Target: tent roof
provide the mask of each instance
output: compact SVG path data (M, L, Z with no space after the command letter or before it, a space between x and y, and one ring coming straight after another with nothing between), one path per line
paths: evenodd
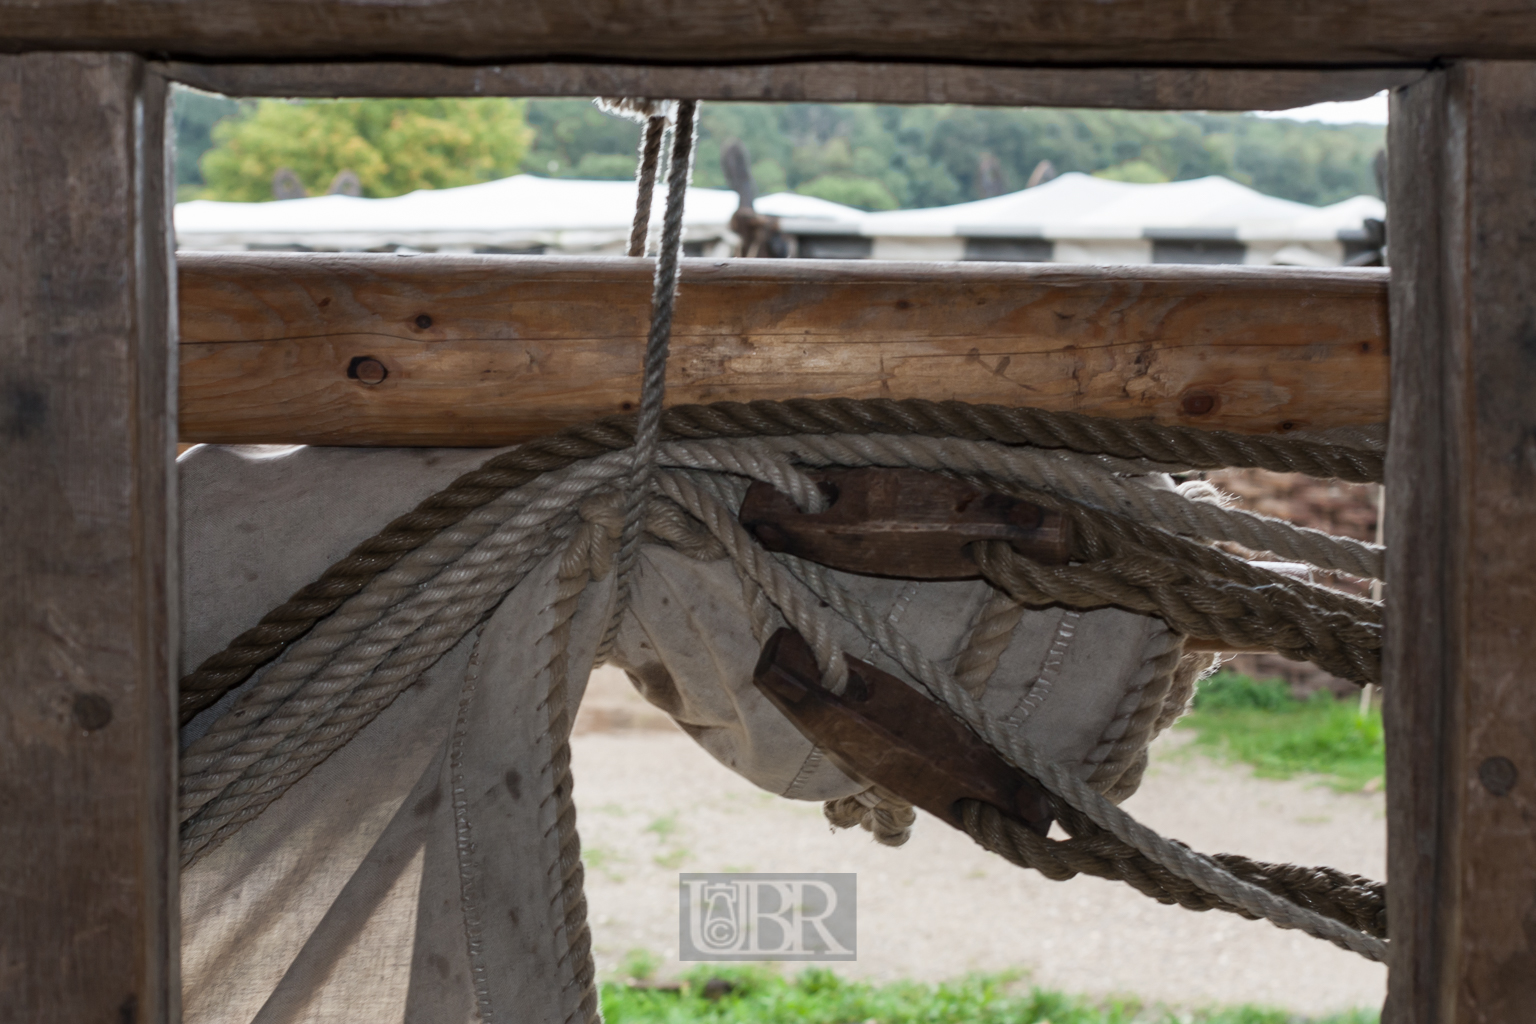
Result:
M865 214L860 226L862 234L887 237L951 237L1134 238L1160 235L1299 240L1334 239L1340 229L1360 229L1362 217L1385 215L1382 202L1364 195L1324 208L1269 196L1221 176L1157 184L1125 183L1072 172L1037 187L997 197L945 207Z
M634 181L596 181L518 175L485 183L438 190L420 190L392 198L374 199L335 195L257 203L223 202L200 200L177 204L176 227L180 236L301 236L329 241L407 244L428 235L440 243L479 242L486 244L602 244L627 237L635 206L636 188ZM717 228L727 223L737 207L736 193L725 190L690 188L685 210L685 228ZM664 203L656 203L653 220L659 224Z
M1364 195L1322 208L1268 196L1221 176L1158 184L1127 184L1073 172L1031 189L979 201L938 208L869 213L814 197L789 193L772 194L756 201L757 212L783 218L786 232L816 234L852 234L881 237L946 237L1137 238L1164 235L1300 241L1338 238L1340 231L1359 230L1363 218L1385 216L1381 201ZM635 182L562 179L520 175L485 183L377 199L333 195L258 203L191 201L176 206L176 229L184 242L211 246L302 243L320 248L370 248L393 245L477 245L512 248L542 245L578 249L611 245L627 238L636 196ZM691 188L684 221L689 239L720 238L738 204L734 191ZM663 202L653 209L653 223L660 224Z

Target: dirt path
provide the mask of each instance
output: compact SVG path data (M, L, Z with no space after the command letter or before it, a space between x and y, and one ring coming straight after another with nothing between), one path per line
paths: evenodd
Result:
M863 831L831 833L817 804L788 801L763 793L717 763L661 715L639 701L621 678L598 678L578 724L574 755L580 824L588 866L588 895L600 973L609 978L630 949L646 949L664 957L663 977L687 967L677 962L677 872L682 871L809 871L858 873L859 960L837 965L839 973L862 978L942 980L972 971L1023 970L1038 985L1087 994L1127 994L1183 1006L1252 1002L1310 1014L1381 1005L1385 968L1305 936L1217 912L1199 914L1158 904L1119 884L1081 877L1062 884L1012 867L933 818L921 815L913 840L899 850L876 846ZM1235 851L1264 859L1336 866L1377 878L1384 874L1384 809L1381 795L1339 795L1318 785L1253 779L1246 771L1220 766L1195 753L1176 735L1159 742L1143 788L1126 806L1150 825L1208 852Z

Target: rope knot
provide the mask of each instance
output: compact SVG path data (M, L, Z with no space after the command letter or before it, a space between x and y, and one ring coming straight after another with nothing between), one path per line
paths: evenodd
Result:
M895 847L904 845L910 837L916 817L913 805L876 785L850 796L826 801L823 809L828 822L835 828L846 829L858 826L870 832L878 844Z

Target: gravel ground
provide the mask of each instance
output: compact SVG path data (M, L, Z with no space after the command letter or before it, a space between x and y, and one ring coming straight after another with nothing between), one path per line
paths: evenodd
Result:
M831 833L818 804L784 800L760 791L719 764L634 693L618 672L600 669L582 709L573 743L577 801L588 872L588 897L599 971L612 978L628 951L644 949L663 957L663 978L691 966L677 962L677 872L682 871L848 871L858 873L858 961L835 965L839 974L879 981L903 978L937 981L973 971L1022 971L1034 984L1087 995L1128 995L1184 1007L1251 1002L1311 1015L1381 1004L1386 969L1307 936L1218 912L1198 913L1156 903L1122 885L1082 876L1061 884L1010 866L939 821L921 813L912 841L898 849L879 847L861 830ZM1385 827L1382 795L1338 794L1319 784L1254 779L1246 770L1216 764L1192 750L1178 732L1159 741L1143 787L1125 806L1145 822L1205 852L1236 851L1263 859L1334 865L1379 879L1385 872Z

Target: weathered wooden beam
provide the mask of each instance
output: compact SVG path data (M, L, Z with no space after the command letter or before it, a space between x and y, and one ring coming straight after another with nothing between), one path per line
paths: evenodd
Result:
M1536 197L1536 63L1473 63L1439 72L1395 97L1391 125L1389 218L1392 226L1393 415L1386 484L1387 606L1384 697L1387 727L1391 968L1386 1024L1495 1024L1536 1020L1536 531Z
M0 866L0 1018L11 1021L167 1023L177 1016L175 859L172 852L175 746L176 564L173 522L171 315L165 167L165 85L130 54L37 54L0 59L0 368Z
M0 0L0 48L110 48L228 60L371 58L435 58L481 62L578 59L689 63L759 62L815 58L941 61L968 63L1313 66L1431 61L1445 57L1526 58L1536 55L1536 6L1508 0L1358 0L1296 0L1284 4L1263 0L1046 0L1027 4L1000 0L939 4L903 0L783 0L767 5L746 0L607 2L556 0L219 0Z
M956 264L686 259L669 371L669 403L841 396L955 398L1263 433L1383 422L1387 416L1386 275L1383 271L1224 267L1093 267L1039 264ZM187 253L181 256L181 440L190 441L469 446L507 444L634 407L650 310L651 262L619 258Z
M243 64L168 62L159 66L167 77L204 90L238 96L330 97L335 96L619 96L686 97L715 101L858 102L1213 110L1288 109L1326 101L1356 100L1418 79L1426 72L1420 68L1278 69L1100 68L1095 70L849 61L714 66L605 63L531 63L473 66L402 62Z

